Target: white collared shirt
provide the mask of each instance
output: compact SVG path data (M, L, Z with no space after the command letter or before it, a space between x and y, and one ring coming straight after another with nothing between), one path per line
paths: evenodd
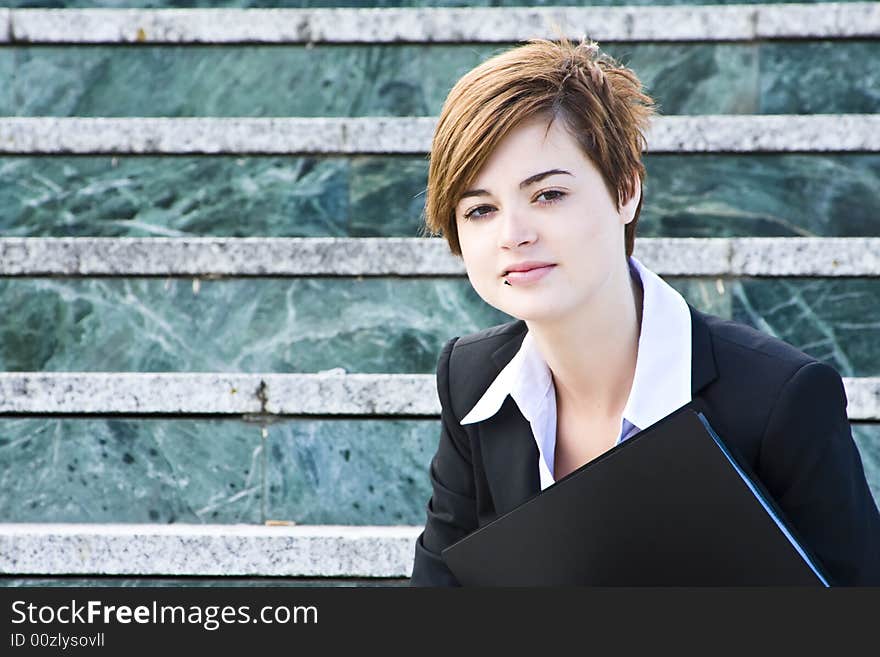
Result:
M643 290L643 302L636 368L628 400L623 412L618 444L691 401L691 315L684 298L674 289L634 257L629 256L630 271L640 279ZM555 388L551 372L528 331L519 350L499 374L469 413L459 423L463 425L482 421L497 413L509 393L529 423L539 451L539 472L542 491L554 483L554 463L557 421Z

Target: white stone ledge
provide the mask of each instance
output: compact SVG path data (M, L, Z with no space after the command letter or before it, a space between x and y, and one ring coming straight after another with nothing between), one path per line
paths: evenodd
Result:
M379 276L465 275L461 260L451 254L445 240L423 238L207 238L0 238L0 276L103 275L128 276L151 275L166 276Z
M874 152L880 150L880 114L841 114L837 115L720 115L659 117L646 136L649 152L692 153L724 152L739 153L762 152L844 152L859 151Z
M0 238L0 276L418 276L465 276L462 259L452 255L444 239L436 238L123 238L66 238L34 237L26 238ZM659 275L699 277L778 276L834 277L845 276L880 276L880 238L797 237L793 238L638 238L634 254Z
M1 117L0 122L0 153L39 154L79 154L102 153L155 154L276 154L420 153L430 148L431 135L436 121L433 117L396 118L391 117L319 118L91 118L57 117Z
M359 373L271 374L82 372L0 372L0 413L25 414L181 414L239 415L256 414L283 415L439 415L440 410L434 374L365 374Z
M434 374L262 374L85 372L0 372L0 414L48 415L67 414L96 415L276 415L424 416L437 417L440 411ZM847 395L849 419L855 421L880 421L880 377L845 377L843 381Z
M852 3L678 6L479 8L253 9L13 9L10 14L11 32L8 38L14 43L127 43L131 44L226 43L416 43L519 42L533 37L556 38L555 25L571 38L587 35L602 42L665 41L745 41L796 38L862 38L880 35L880 10L875 2Z
M269 118L152 118L0 117L0 154L291 154L424 154L429 152L437 117ZM649 153L854 152L880 152L880 114L830 114L826 115L722 115L657 117L646 135Z
M668 276L783 277L813 277L880 276L880 237L743 237L739 238L636 238L634 254L659 274Z
M288 526L214 525L53 524L0 524L0 575L21 575L257 576L344 577L407 577L411 575L415 541L422 528L415 526Z

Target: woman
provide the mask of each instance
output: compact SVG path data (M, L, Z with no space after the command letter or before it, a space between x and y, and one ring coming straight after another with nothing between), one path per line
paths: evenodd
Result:
M654 107L634 73L600 52L595 43L535 40L491 58L464 76L451 91L441 113L432 144L426 211L426 228L445 237L453 253L462 256L470 283L486 302L518 320L446 342L436 369L443 431L429 471L433 488L425 529L416 542L411 585L459 585L439 555L444 548L510 510L610 448L686 404L702 412L732 450L751 467L835 584L880 584L880 521L847 420L844 388L837 372L784 342L737 323L698 312L632 254L642 197L644 132Z

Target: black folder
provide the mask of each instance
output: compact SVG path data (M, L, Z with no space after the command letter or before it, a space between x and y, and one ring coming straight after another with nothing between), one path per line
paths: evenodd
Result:
M757 480L733 456L702 414L686 405L569 474L529 500L443 550L442 557L463 586L757 586L830 585L820 565L801 542L772 498Z

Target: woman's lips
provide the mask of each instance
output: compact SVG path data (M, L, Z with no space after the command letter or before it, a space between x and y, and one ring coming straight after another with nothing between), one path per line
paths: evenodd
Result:
M551 271L557 265L549 265L519 272L515 271L508 272L504 277L512 285L531 283L541 279Z

